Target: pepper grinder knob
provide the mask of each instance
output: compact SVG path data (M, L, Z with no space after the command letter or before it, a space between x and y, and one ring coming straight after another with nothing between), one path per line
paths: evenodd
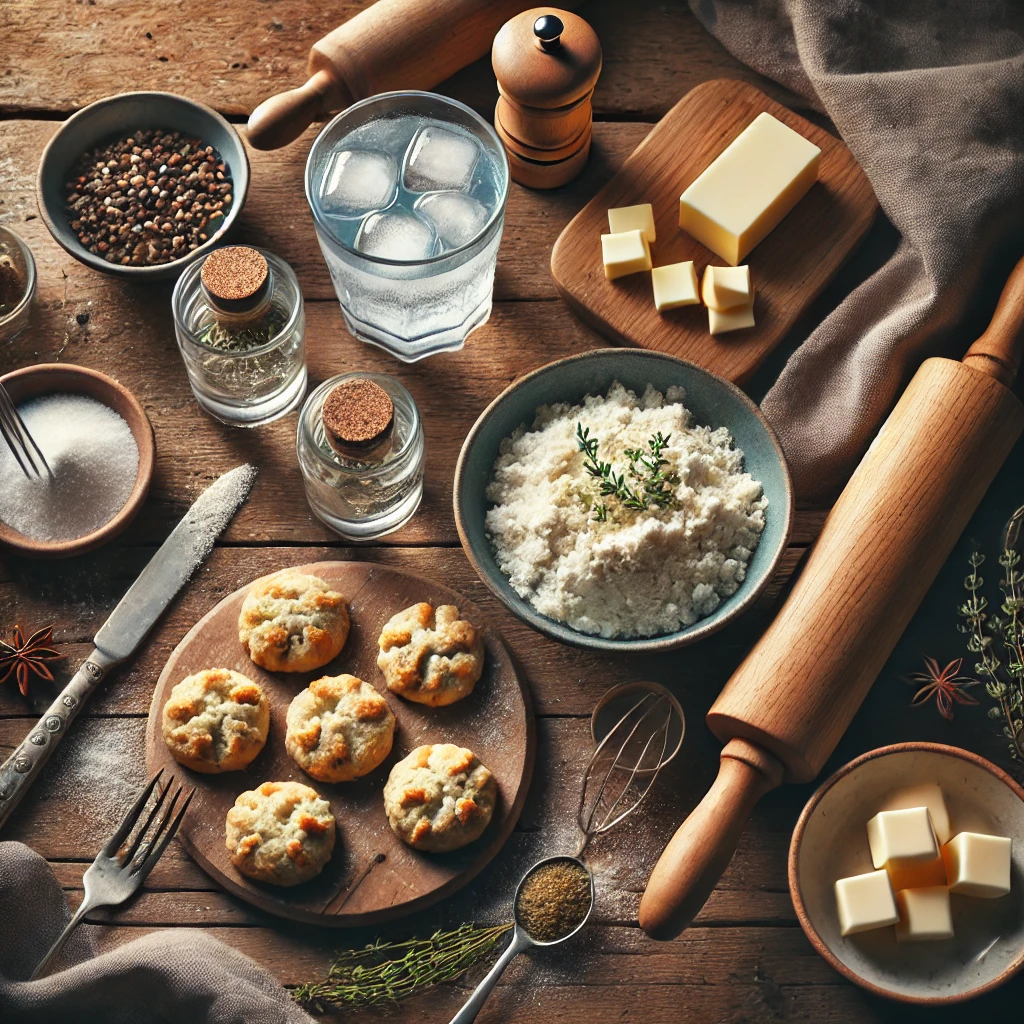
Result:
M564 30L563 21L551 13L538 17L534 23L533 30L539 45L545 52L552 52L558 50L561 45L561 35Z

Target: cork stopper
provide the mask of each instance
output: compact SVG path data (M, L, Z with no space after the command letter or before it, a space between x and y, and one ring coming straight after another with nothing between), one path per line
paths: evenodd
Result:
M388 393L377 383L365 378L353 378L340 383L329 394L322 407L321 416L326 438L332 449L341 457L365 460L382 457L390 446L394 422L394 406Z
M260 306L268 296L270 287L270 271L266 258L256 249L245 246L230 246L214 250L203 263L200 279L203 292L211 304L223 312L235 314L250 312Z

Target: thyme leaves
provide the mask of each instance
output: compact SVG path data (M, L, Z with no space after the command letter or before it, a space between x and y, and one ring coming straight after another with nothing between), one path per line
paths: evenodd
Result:
M679 481L676 473L666 470L670 462L662 455L669 446L672 435L665 436L659 431L648 440L646 449L624 449L624 455L628 462L625 472L617 472L612 463L603 461L599 456L599 440L578 422L576 430L578 449L583 456L585 471L598 482L598 490L600 498L613 498L625 509L645 512L651 505L668 508L676 503L674 488ZM592 504L594 519L599 522L607 521L610 509L605 501Z

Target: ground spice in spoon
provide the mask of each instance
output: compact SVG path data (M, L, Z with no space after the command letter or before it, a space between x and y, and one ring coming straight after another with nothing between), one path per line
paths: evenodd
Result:
M566 937L578 928L586 918L592 903L591 878L586 868L574 859L567 858L542 863L521 884L515 906L516 920L536 942L553 942Z

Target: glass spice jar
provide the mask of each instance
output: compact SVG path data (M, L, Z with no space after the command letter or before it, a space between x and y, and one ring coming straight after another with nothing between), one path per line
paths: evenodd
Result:
M372 540L399 529L413 516L423 496L424 438L418 410L411 395L396 378L380 373L347 373L327 380L310 394L300 414L297 431L297 455L309 504L316 517L341 536L350 540ZM378 424L365 431L359 430L367 418L366 382L385 392L393 410L391 424L385 424L386 412ZM347 390L348 412L357 429L346 436L336 427L339 402ZM350 386L359 384L361 392Z
M302 294L293 269L283 260L266 250L245 246L220 247L189 266L180 277L171 296L176 336L196 400L211 416L229 425L252 427L275 421L297 407L306 391L307 375L304 348L305 315Z
M0 225L0 342L12 341L29 325L32 304L36 289L36 269L32 253L27 244L14 232Z

